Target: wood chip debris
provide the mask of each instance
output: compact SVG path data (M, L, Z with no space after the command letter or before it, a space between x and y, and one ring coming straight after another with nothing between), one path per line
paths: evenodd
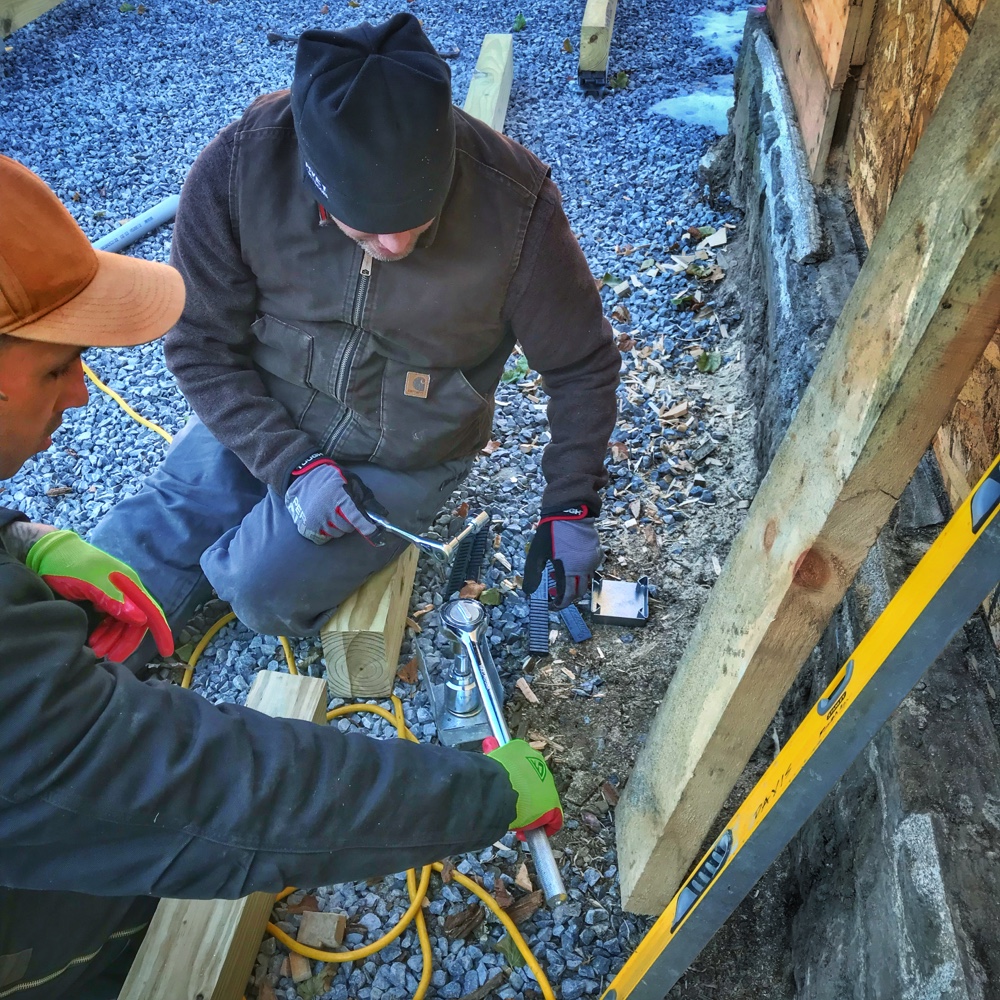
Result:
M526 863L522 863L519 868L515 876L515 885L530 893L535 889L529 875Z
M485 909L478 903L474 903L461 910L446 917L444 921L444 932L447 937L453 940L469 938L483 922L485 918Z
M516 686L521 692L528 702L535 705L539 704L539 699L527 681L524 677L520 677L516 682Z

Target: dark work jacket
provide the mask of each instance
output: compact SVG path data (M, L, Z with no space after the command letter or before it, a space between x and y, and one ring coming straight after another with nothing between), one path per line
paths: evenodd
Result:
M57 598L39 577L8 554L0 545L0 999L47 1000L74 996L74 986L114 958L129 936L149 920L153 897L236 898L257 890L276 892L287 885L320 886L390 873L486 845L502 836L516 815L516 798L503 767L483 755L396 740L378 741L308 722L274 719L244 707L213 704L172 684L139 681L124 666L96 659L86 646L87 616L77 605Z
M184 275L189 297L183 316L166 341L167 362L192 406L216 437L239 456L255 476L283 493L291 466L317 447L340 461L365 461L395 469L427 468L450 459L475 455L490 438L495 389L516 340L552 394L549 413L552 440L543 457L547 505L580 502L599 507L598 490L607 481L603 463L616 412L615 393L620 362L592 275L567 222L545 164L524 148L455 108L457 153L454 178L443 210L405 260L385 263L374 260L333 224L322 224L317 204L306 188L287 91L261 97L204 151L184 186L170 260Z

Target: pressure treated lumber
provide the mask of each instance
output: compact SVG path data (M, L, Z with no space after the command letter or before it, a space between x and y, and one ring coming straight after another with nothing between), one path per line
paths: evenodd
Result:
M121 1000L242 1000L275 898L269 893L256 893L239 900L194 901L162 899L119 996ZM325 725L327 694L323 679L265 671L257 674L245 704L271 716L310 720Z
M587 0L581 31L579 59L579 76L582 83L598 74L606 76L617 5L617 0Z
M501 133L504 128L513 76L513 42L511 34L485 34L463 109Z
M702 613L656 717L616 813L623 903L631 911L659 913L682 881L722 805L800 668L809 654L1000 319L1000 87L1000 3L985 4L963 56L892 203L811 382Z
M320 631L327 668L327 679L331 696L342 698L387 697L392 691L418 557L417 549L411 545L393 562L372 576L341 605Z
M0 37L6 37L52 8L58 4L61 0L0 0Z

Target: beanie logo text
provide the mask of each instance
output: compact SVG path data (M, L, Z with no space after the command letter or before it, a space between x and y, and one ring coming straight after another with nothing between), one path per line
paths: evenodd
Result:
M307 173L310 179L325 199L326 198L330 198L326 187L321 181L313 168L309 163L310 162L304 160L304 165Z

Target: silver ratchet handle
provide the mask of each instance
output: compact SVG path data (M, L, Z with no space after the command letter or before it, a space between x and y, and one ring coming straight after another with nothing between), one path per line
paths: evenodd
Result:
M544 894L546 904L551 907L567 900L567 893L548 837L543 829L524 830L525 841L530 851L540 886ZM466 633L459 637L471 662L484 709L494 736L500 746L511 741L501 708L495 697L478 644L470 634Z
M427 551L444 560L450 559L456 548L469 534L476 532L489 523L490 515L488 511L484 511L479 514L457 535L452 539L445 543L414 534L393 524L380 515L366 510L365 516L379 527L407 540L418 547Z

